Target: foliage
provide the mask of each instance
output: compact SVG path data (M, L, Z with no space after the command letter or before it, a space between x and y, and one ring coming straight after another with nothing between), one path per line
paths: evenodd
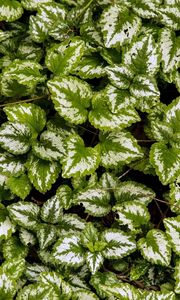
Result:
M0 300L24 300L28 299L49 300L95 300L99 299L114 300L144 299L149 300L178 300L180 296L180 99L180 70L179 4L177 0L113 0L0 0L0 155Z

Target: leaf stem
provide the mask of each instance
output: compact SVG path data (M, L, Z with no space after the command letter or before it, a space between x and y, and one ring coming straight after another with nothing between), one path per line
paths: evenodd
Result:
M48 95L45 95L41 96L33 98L22 100L17 101L13 102L5 103L0 105L0 109L1 108L11 105L25 103L33 101L42 99L46 97Z

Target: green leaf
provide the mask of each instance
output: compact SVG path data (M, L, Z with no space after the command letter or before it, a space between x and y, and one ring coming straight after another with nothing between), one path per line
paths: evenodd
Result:
M16 236L13 236L8 239L8 240L4 242L2 250L4 258L10 261L12 261L14 259L21 259L26 257L28 252L28 248L23 245Z
M144 36L142 35L134 42L124 50L123 57L123 64L127 67L131 68L132 72L136 73L137 74L144 74L149 76L153 76L154 75L158 72L159 66L159 60L158 46L155 42L153 36L150 34Z
M174 277L176 281L175 284L175 293L180 294L180 260L177 260L176 264L175 269Z
M168 3L168 5L166 4L158 9L158 17L159 17L162 24L170 28L171 29L176 30L180 30L179 17L179 6L177 2L174 6L174 3Z
M0 132L0 143L1 147L5 149L9 152L16 155L21 154L23 154L29 151L30 147L30 141L32 137L32 134L30 129L27 125L18 123L16 122L6 122L1 125Z
M180 168L180 156L179 149L177 148L171 148L173 147L168 148L168 146L163 143L155 143L151 146L150 155L150 161L156 171L156 173L159 177L159 178L163 185L165 185L173 182L178 176Z
M90 105L90 103L92 96L92 92L90 86L85 82L75 77L70 76L66 77L65 76L57 78L56 77L52 80L49 80L47 84L51 94L51 98L54 104L57 111L63 118L71 123L80 124L85 122L88 114L87 109Z
M24 228L31 229L35 228L39 221L38 218L40 210L40 208L35 204L31 202L18 201L17 203L12 204L8 206L9 215L12 220L17 224L23 227Z
M55 74L56 75L63 75L61 74L67 75L71 73L79 64L84 52L85 48L85 44L83 40L82 40L78 37L74 37L72 38L54 46L47 51L47 56L46 54L45 62L49 70Z
M171 247L170 247L168 239L165 233L158 229L152 229L147 233L146 238L141 238L138 242L138 247L141 252L142 256L148 261L154 264L165 266L167 266L170 264L171 256Z
M106 75L105 68L105 64L100 55L97 54L99 53L95 53L88 56L83 56L80 61L74 72L76 75L83 79L90 79L103 77Z
M36 135L42 131L46 123L46 116L45 111L38 106L33 104L23 103L22 104L7 106L4 109L9 121L12 122L17 122L22 123L29 126L33 132L35 137Z
M84 146L84 142L80 136L74 134L67 138L66 142L67 146L66 155L63 159L62 162L62 171L63 169L62 176L65 178L69 178L73 176L82 176L89 175L96 170L99 164L99 152L96 148L86 147Z
M145 205L147 205L152 201L155 196L155 194L151 189L144 185L140 183L133 181L123 181L125 182L120 182L116 187L114 191L115 198L117 202L118 205L124 202L132 201L136 201Z
M139 109L144 112L145 111L147 111L157 104L159 101L160 93L157 84L156 80L154 78L143 75L137 75L134 79L132 84L130 87L130 92L132 96L138 99L138 104L137 102L138 109Z
M110 203L109 205L110 197L110 193L106 190L103 188L97 185L93 187L88 187L78 193L75 197L75 199L79 204L82 203L85 208L85 211L89 214L93 216L100 217L107 215L110 212L111 208Z
M118 218L117 220L120 225L127 225L127 226L131 232L138 232L139 228L143 225L147 225L150 220L150 215L148 211L148 210L144 204L137 201L134 201L134 199L131 201L127 201L121 204L115 205L113 208L113 212L114 210L117 214Z
M61 199L55 195L46 201L43 205L41 209L41 219L45 222L55 224L59 222L61 220L63 211L63 207L61 203Z
M13 299L16 293L17 284L16 281L5 273L4 272L0 272L0 295L1 299L8 300L9 300Z
M89 249L90 251L93 250L94 250L93 247L96 241L98 241L99 237L99 234L97 229L94 225L93 223L89 222L88 222L82 233L81 238L81 242L84 247Z
M71 189L68 185L62 185L57 189L56 194L57 199L59 202L61 207L65 209L66 210L67 210L72 206L74 202L73 193Z
M28 299L34 300L39 299L37 300L42 300L46 299L51 300L59 300L59 293L52 287L43 283L37 283L35 284L31 284L26 286L22 289L19 292L17 296L17 300L30 300Z
M166 233L172 246L173 251L178 255L180 255L180 242L179 244L180 238L180 215L176 216L178 217L165 218L163 221L166 229Z
M100 135L100 139L101 159L101 165L105 167L106 168L117 168L125 164L127 164L134 160L141 158L143 154L140 148L137 143L136 139L128 132L116 131L112 132L106 133Z
M100 25L104 40L105 46L105 47L109 48L121 46L125 44L129 43L134 39L132 38L136 37L141 27L141 19L137 16L131 12L129 10L127 7L116 4L110 6L106 9L103 12L100 19Z
M147 261L141 258L139 259L138 260L134 262L133 266L131 267L130 274L130 280L134 280L134 281L142 278L142 276L146 274L146 273L149 269L149 265L151 265Z
M180 66L179 57L178 59L179 54L180 40L175 38L177 37L176 36L174 31L167 28L163 28L160 32L159 37L159 41L161 57L161 62L164 74L165 73L169 73L175 71Z
M32 10L37 10L40 5L46 3L53 2L53 0L21 0L21 3L23 7L27 10L34 11Z
M78 267L84 264L85 259L84 255L84 251L80 244L80 237L77 233L76 235L69 233L59 239L54 245L52 254L54 261L58 264L63 264L70 267Z
M41 193L45 193L46 191L50 190L52 185L56 180L59 174L60 170L60 166L58 162L51 162L44 160L41 159L37 157L32 154L30 154L28 160L26 164L26 166L28 169L28 176L31 182L37 190L41 192Z
M39 243L40 249L43 250L49 246L55 241L57 237L56 233L56 229L55 226L47 224L39 224L36 228L36 232Z
M39 141L35 141L32 146L32 150L35 155L40 158L46 160L50 161L54 161L61 160L65 154L64 137L62 134L53 131L47 130L42 133Z
M114 97L113 99L113 94L110 94L108 90L105 89L105 90L95 93L93 98L92 101L92 109L89 114L89 120L92 125L96 128L103 130L109 131L110 129L112 130L125 128L129 126L133 123L140 121L140 118L137 112L132 105L128 105L124 103L124 107L119 105L119 109L118 111L114 111L113 105ZM127 100L128 96L128 91L126 94L122 95L122 102L128 102ZM129 103L131 102L132 98L129 97ZM124 93L118 92L122 94ZM120 99L119 97L119 101L120 103Z
M6 0L4 3L4 0L0 0L0 21L12 22L18 19L22 16L23 12L23 9L19 1L12 0Z
M11 221L7 215L4 220L0 220L0 241L4 240L5 238L5 240L11 237L12 233L16 232L15 231L15 226Z
M102 237L107 244L106 248L103 251L103 256L108 259L120 259L128 255L136 250L136 243L133 237L130 235L129 234L117 229L107 229L102 233Z
M2 271L3 272L9 275L12 279L17 280L19 279L25 270L25 259L21 257L18 258L16 257L10 260L6 260L1 266L0 268Z
M135 74L132 68L126 65L122 65L114 65L106 67L106 71L109 79L112 84L113 85L118 88L121 89L128 89L130 86L131 82L133 79L135 75Z
M88 266L92 274L95 274L100 268L103 263L104 259L102 254L97 252L94 253L88 252L86 254L86 263Z
M31 190L31 185L29 180L26 174L23 174L18 177L10 177L7 181L7 185L13 193L19 197L24 200L29 194Z
M20 160L20 157L16 156L13 155L7 152L2 152L4 153L0 153L0 171L2 174L9 175L19 176L20 175L25 172L25 168L23 164L23 161Z

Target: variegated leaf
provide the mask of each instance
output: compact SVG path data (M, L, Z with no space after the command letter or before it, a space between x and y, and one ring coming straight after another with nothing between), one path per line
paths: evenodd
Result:
M146 300L176 300L176 297L174 292L170 291L159 291L161 292L154 291L150 291L148 292L144 292L144 293L143 297L144 296Z
M17 224L23 227L24 228L31 229L35 228L39 221L38 218L40 212L40 208L35 204L31 202L27 202L19 201L16 203L12 204L8 206L9 215L12 220Z
M103 263L104 259L102 254L100 252L96 252L92 253L91 252L87 252L86 255L86 263L88 266L91 272L91 274L95 274L100 268Z
M102 237L103 239L107 244L106 248L103 251L103 256L108 259L119 259L124 257L128 255L136 250L136 243L133 237L130 235L129 234L117 229L107 229L102 233Z
M36 234L39 242L39 246L41 250L43 250L49 246L53 244L57 237L56 230L55 226L47 224L39 224L36 228Z
M89 249L92 253L95 249L93 247L95 244L99 239L100 235L97 229L94 225L93 223L89 222L88 222L82 233L81 238L81 243L84 247Z
M28 281L32 282L36 282L39 281L40 274L43 272L46 272L51 270L46 266L41 264L35 263L31 264L26 264L25 276L27 277Z
M13 261L11 260L16 259L25 258L26 257L28 252L28 248L24 246L16 236L11 236L9 239L4 242L2 249L3 257L8 261Z
M9 277L13 279L18 280L24 272L25 270L25 259L21 257L18 258L16 257L9 260L4 261L0 268L0 273L1 271L5 273L10 276Z
M80 218L77 214L73 214L67 213L69 214L64 214L58 224L59 226L59 234L60 238L62 236L62 232L68 233L70 232L81 231L85 228L86 224L85 220ZM58 230L58 227L57 228Z
M122 6L117 4L115 4L106 8L103 12L100 19L100 25L103 36L105 47L109 48L121 46L125 44L130 43L133 39L138 33L141 27L141 19L137 16L131 12L129 10L126 6Z
M46 22L42 20L42 19L39 15L35 16L31 15L29 21L30 34L33 41L39 43L44 42L44 41L48 36L48 30Z
M131 82L133 79L135 75L135 74L132 68L126 65L114 65L106 67L106 72L112 84L113 85L119 89L128 89L130 86Z
M131 1L131 2L133 10L139 17L147 19L156 18L157 16L158 3L159 5L160 3L161 2L157 3L158 1L139 0L138 0L135 0Z
M23 60L29 60L33 61L38 62L42 59L43 54L43 50L39 46L32 42L30 38L27 38L25 41L20 44L17 50L17 58Z
M99 217L107 215L110 212L111 208L110 203L109 205L110 197L110 193L102 188L98 186L93 186L95 187L88 187L78 193L75 197L75 199L79 204L82 203L85 208L85 211L89 214L93 216Z
M15 231L15 226L11 221L7 215L2 221L0 218L0 241L8 239ZM1 214L0 216L1 218Z
M54 78L53 80L49 80L47 84L51 94L51 98L54 104L57 111L63 118L71 123L80 124L85 122L88 114L87 109L90 105L90 103L92 96L92 92L90 86L85 82L75 77L69 76L61 76L63 77Z
M167 266L170 264L171 256L171 249L168 238L164 232L158 229L151 229L147 234L145 238L141 238L138 242L138 247L141 252L142 256L148 261L154 264L165 266Z
M123 56L123 64L128 67L130 67L132 71L130 72L134 72L137 74L144 74L149 76L153 76L154 75L158 72L159 66L159 59L158 46L155 42L153 37L150 33L149 35L141 35L138 39L125 49Z
M178 217L165 218L163 221L166 229L166 233L172 246L173 251L178 255L180 255L180 215L176 216Z
M26 165L28 169L28 176L31 182L37 190L43 193L44 193L50 189L52 185L56 180L59 174L60 170L60 166L58 162L51 162L44 160L41 159L37 157L32 154L30 154L27 163L26 161Z
M179 148L171 148L173 147L168 148L168 146L164 143L159 143L156 143L151 146L150 155L150 161L154 168L159 178L163 185L165 185L173 182L177 178L180 173L180 153Z
M175 99L166 107L165 112L165 122L172 128L174 133L177 133L177 143L179 143L180 138L178 138L178 135L180 131L180 97L179 97Z
M91 284L96 291L97 295L100 296L100 299L103 299L107 297L107 295L105 291L105 287L111 286L119 282L115 274L116 273L110 272L97 272L97 273L91 276L90 284ZM111 299L114 300L114 298Z
M67 146L66 155L63 159L62 162L62 176L65 178L69 178L73 176L82 176L89 175L94 171L96 170L99 165L99 152L96 148L86 147L85 148L84 142L80 136L74 134L74 135L69 136L66 141Z
M30 129L27 125L18 123L16 122L6 122L1 125L0 132L0 143L1 147L5 149L9 152L16 155L21 154L23 154L29 151L30 147L31 137L32 139L32 133Z
M60 264L64 264L67 266L74 267L78 267L84 264L85 259L84 255L84 251L80 244L80 237L77 233L76 235L70 233L60 238L54 245L52 255L55 262L55 263Z
M176 183L172 183L171 185L170 183L170 194L169 192L170 200L169 198L170 206L172 211L178 214L180 214L180 184Z
M119 282L121 283L115 283L111 285L107 285L107 286L103 284L102 283L101 287L103 290L106 296L109 297L114 296L115 298L113 299L130 300L128 299L137 300L142 299L140 298L140 294L138 290L139 289L137 289L131 285L127 283L123 283ZM110 299L112 298L107 298Z
M19 197L24 200L29 194L31 190L32 187L27 175L25 174L23 174L17 177L10 177L7 181L7 185L13 193Z
M9 0L3 1L5 0L0 0L0 21L12 22L18 19L22 16L23 13L23 9L19 1L13 0Z
M180 30L180 25L179 21L180 15L179 3L176 3L174 6L174 3L169 4L168 2L169 5L166 5L166 4L158 9L158 16L160 19L161 23L167 27L174 30Z
M81 289L77 291L73 294L72 299L73 300L98 300L99 298L93 293L87 290L86 290Z
M59 300L59 292L52 287L43 283L36 283L34 284L30 284L26 286L22 289L19 292L16 298L18 300L30 300L28 299L34 300L38 299L39 300L46 300L44 299L53 300Z
M54 161L61 160L63 157L65 153L64 136L59 133L53 131L47 130L42 133L39 141L34 141L32 145L32 150L35 155L40 158L49 161Z
M117 177L112 173L108 172L104 172L106 173L103 173L99 181L100 186L101 186L105 189L112 189L112 191L114 191L113 188L116 188L117 184L118 186L119 181L118 177ZM110 191L111 193L111 190Z
M110 96L106 90L104 90L94 94L94 96L92 100L92 109L89 114L89 120L92 125L96 128L103 130L110 131L108 130L122 129L128 127L133 123L140 121L140 117L135 109L132 105L122 107L117 111L111 111L111 109L113 105L113 95ZM127 97L124 96L122 100L127 101ZM131 101L130 99L129 102Z
M2 152L4 153L0 153L0 170L1 174L9 175L13 175L18 176L24 173L25 172L25 168L23 162L20 158L21 157L15 156L7 152Z
M45 62L49 70L55 74L56 75L60 75L64 74L67 75L73 72L75 68L79 65L81 58L83 55L85 48L85 44L83 40L78 37L74 37L72 38L54 46L48 50L46 55Z
M72 206L74 202L74 198L73 193L71 189L68 185L60 185L56 192L56 196L60 204L60 206L66 210L67 210Z
M43 205L41 209L41 219L45 222L55 224L59 222L61 220L63 211L63 207L61 204L61 199L55 195L46 201Z
M180 260L179 258L176 262L174 277L176 281L175 284L175 292L176 294L180 294Z
M177 37L176 36L174 31L167 28L163 28L160 32L159 37L159 41L161 57L161 61L164 74L165 73L169 73L174 71L180 67L180 61L179 57L180 53L180 40L175 38Z
M110 132L105 134L101 134L100 137L100 147L99 145L101 152L101 165L107 168L117 168L125 164L127 164L134 160L139 159L143 157L143 154L140 147L138 145L136 140L129 132L115 131L114 132Z
M150 215L148 211L148 210L144 204L137 201L134 201L134 198L132 201L128 201L124 202L121 204L115 205L112 210L116 212L118 217L117 220L120 225L126 225L131 232L137 232L140 230L141 226L148 224L148 223L150 220Z
M33 104L24 103L20 104L11 106L5 106L4 110L10 122L17 122L22 123L29 126L33 132L35 136L42 131L46 123L46 116L45 111L38 106Z
M34 11L32 10L37 10L38 7L42 4L46 3L53 2L53 0L21 0L21 3L23 7L27 10Z
M16 293L17 285L16 281L7 274L8 273L2 272L0 270L0 295L1 299L13 299Z
M119 205L125 201L137 201L142 204L147 205L152 201L155 196L155 193L151 189L144 185L140 183L133 181L125 181L120 183L119 183L116 187L114 191L115 198L117 202L118 206Z
M36 238L33 233L27 230L22 227L19 230L19 236L21 243L25 246L30 246L28 245L34 246L36 243Z

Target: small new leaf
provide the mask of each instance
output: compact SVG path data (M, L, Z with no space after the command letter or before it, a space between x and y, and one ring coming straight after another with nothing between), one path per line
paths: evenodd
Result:
M7 185L13 193L19 197L24 200L29 194L31 190L32 187L27 175L25 174L23 174L18 177L10 177L7 181Z

